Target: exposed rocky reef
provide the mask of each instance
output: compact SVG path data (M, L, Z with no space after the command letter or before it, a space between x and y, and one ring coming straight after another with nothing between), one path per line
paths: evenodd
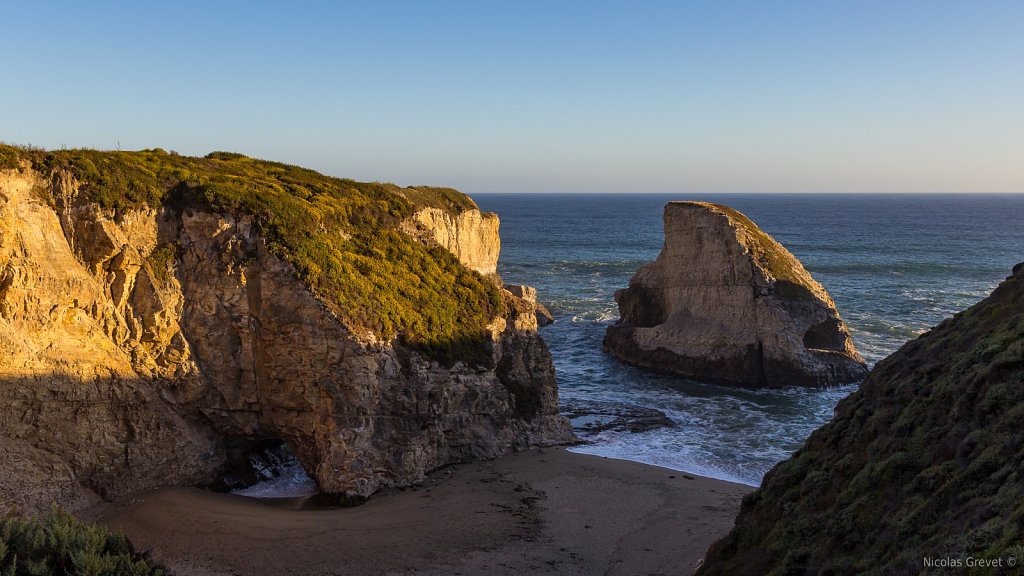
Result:
M626 432L637 434L661 428L673 428L677 425L661 410L631 404L585 400L562 402L562 412L570 421L582 442L586 442L606 431Z
M604 341L605 350L623 361L645 369L725 384L767 387L801 386L826 387L862 380L867 370L830 296L792 254L742 214L725 206L701 202L670 202L664 209L665 243L657 259L641 267L631 279L628 288L615 292L621 319L608 328Z
M573 438L567 421L558 415L557 388L550 353L537 334L536 305L503 289L492 303L497 311L481 341L468 342L463 348L486 352L473 357L432 356L431 348L417 343L414 327L387 338L379 323L376 330L352 323L353 313L301 280L295 266L280 254L292 254L259 211L223 210L192 200L204 187L183 182L171 190L186 198L105 208L73 170L58 166L46 171L49 157L0 172L0 460L0 510L38 510L54 501L74 511L101 498L113 499L161 485L208 485L224 474L234 452L285 441L323 492L340 502L359 503L380 488L418 483L429 470L455 462L493 457L532 445L566 442ZM431 224L427 261L412 266L438 266L462 283L453 289L470 296L475 272L493 273L498 257L497 216L482 213L462 194L446 192L462 204L439 218L436 207L415 206L411 219ZM147 153L94 153L75 166L97 167L104 184L123 182L124 172L104 173L100 161L112 155L117 162L186 162L158 150ZM223 172L230 162L257 162L235 155L185 160ZM375 195L403 195L395 186L373 185ZM451 250L463 263L449 263L431 245ZM351 222L361 222L371 207L352 212ZM285 180L276 192L306 189ZM352 234L340 231L333 240L340 243ZM369 255L384 254L372 244Z
M708 551L700 575L765 574L906 575L932 572L994 574L1017 573L1024 548L1024 319L1024 264L1017 264L1011 276L986 299L907 344L875 366L858 390L839 403L833 420L812 434L802 449L767 473L761 487L745 499L734 530Z

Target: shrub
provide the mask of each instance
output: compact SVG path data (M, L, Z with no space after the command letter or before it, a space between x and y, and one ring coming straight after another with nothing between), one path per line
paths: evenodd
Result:
M139 554L134 552L128 540L123 536L94 525L83 524L69 514L55 507L48 515L37 519L10 515L0 516L0 573L4 576L41 575L96 576L109 574L146 576L164 574L161 569L153 567Z
M170 280L172 273L172 268L177 258L177 245L172 243L165 243L159 245L153 249L147 257L147 261L154 276L158 282L165 284Z
M19 156L16 149L10 146L0 145L0 170L18 169L19 165Z

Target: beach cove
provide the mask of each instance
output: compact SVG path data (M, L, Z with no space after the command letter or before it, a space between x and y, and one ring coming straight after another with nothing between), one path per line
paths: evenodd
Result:
M87 512L101 523L126 534L136 546L177 575L216 576L257 573L287 575L318 574L370 575L399 574L688 574L696 567L709 545L730 530L741 499L751 487L643 464L569 452L562 448L536 449L488 461L456 465L433 472L422 486L378 495L361 507L318 509L300 499L257 499L190 488L168 488L146 493L123 503L105 505Z

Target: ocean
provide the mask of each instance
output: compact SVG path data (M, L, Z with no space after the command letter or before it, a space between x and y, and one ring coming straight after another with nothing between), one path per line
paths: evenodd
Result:
M532 285L557 321L541 330L554 358L563 408L584 443L574 451L637 461L756 486L771 467L798 449L810 433L830 419L837 402L856 389L855 385L825 390L800 389L750 390L646 373L618 362L601 351L605 329L618 318L613 292L626 286L635 269L658 256L663 241L662 208L670 200L701 200L723 203L741 211L790 250L831 294L860 351L870 366L947 317L984 298L1024 257L1024 195L950 194L885 195L757 194L702 195L474 194L480 208L500 215L502 247L498 272L507 283Z

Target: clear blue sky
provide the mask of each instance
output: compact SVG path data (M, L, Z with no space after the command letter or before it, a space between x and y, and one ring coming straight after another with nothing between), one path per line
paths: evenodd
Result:
M455 186L467 192L996 191L1024 191L1024 2L960 1L599 2L595 1L155 2L50 2L3 1L4 52L0 93L0 141L49 147L164 148L195 155L223 149L308 166L326 173L358 179Z

